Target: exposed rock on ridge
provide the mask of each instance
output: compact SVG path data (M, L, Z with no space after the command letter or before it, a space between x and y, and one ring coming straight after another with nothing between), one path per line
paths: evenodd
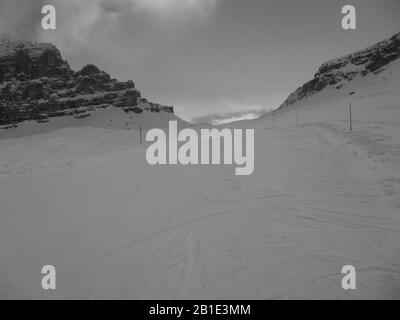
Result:
M112 105L121 108L127 112L141 113L145 111L154 112L164 112L173 113L173 107L151 103L141 97L141 93L136 88L132 80L122 82L111 78L110 75L93 65L87 65L77 72L72 71L68 63L62 59L60 51L52 44L21 42L10 39L0 39L0 125L6 125L18 123L27 120L36 120L40 122L46 122L48 118L69 115L80 118L83 113L100 108L105 108Z
M306 83L291 94L287 99L279 108L283 108L289 106L322 90L328 86L335 86L338 90L347 82L352 80L357 77L363 77L371 73L377 73L381 72L384 66L400 57L400 32L388 39L380 42L375 45L352 54L347 55L337 59L332 60L323 64L315 75L313 80Z

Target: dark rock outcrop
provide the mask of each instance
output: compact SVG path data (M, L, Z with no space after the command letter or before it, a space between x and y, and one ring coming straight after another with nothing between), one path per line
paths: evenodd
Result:
M131 80L124 82L111 78L109 74L90 64L75 72L71 70L67 62L63 60L59 51L53 44L41 44L17 41L10 39L2 39L0 43L0 125L10 125L27 120L35 120L39 122L46 122L49 118L68 115L83 118L91 114L86 111L92 111L96 109L111 106L119 107L128 112L140 113L145 111L152 112L164 112L173 113L173 107L162 106L148 102L135 87L135 83Z
M329 86L334 86L338 89L342 88L345 83L352 80L357 77L363 77L371 73L378 73L389 63L400 58L400 32L387 40L382 41L373 46L349 55L324 63L319 69L312 80L306 83L291 94L287 99L279 108L283 108L291 105L320 91Z

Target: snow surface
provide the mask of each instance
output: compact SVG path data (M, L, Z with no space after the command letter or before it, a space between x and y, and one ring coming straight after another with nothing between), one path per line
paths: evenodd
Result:
M341 90L330 88L291 107L255 120L229 124L230 127L248 127L256 130L254 175L246 177L234 175L233 166L149 166L145 159L146 147L139 145L138 131L103 125L97 125L67 126L55 131L34 129L36 134L27 136L21 129L4 131L0 140L0 298L74 299L300 299L367 299L400 298L400 62L390 64L384 72L347 83ZM44 292L41 287L41 268L49 263L57 269L57 290ZM344 291L341 287L342 267L349 264L357 268L357 291ZM348 130L348 101L353 103L353 133Z
M170 121L177 121L181 127L189 127L189 123L179 118L173 114L162 111L158 113L156 112L144 111L139 114L132 112L125 112L123 109L106 105L104 109L98 108L92 111L85 111L85 106L81 115L91 115L81 119L76 119L76 114L68 116L63 116L50 118L48 123L43 124L34 120L18 123L17 127L12 129L4 129L10 126L8 125L0 127L0 139L12 138L16 138L33 135L41 134L63 128L79 128L83 127L100 128L119 130L138 130L141 126L142 129L161 128L167 128Z

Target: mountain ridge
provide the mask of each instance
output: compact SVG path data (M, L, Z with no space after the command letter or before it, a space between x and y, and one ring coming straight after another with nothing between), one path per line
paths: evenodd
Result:
M119 108L128 113L140 114L144 112L158 113L163 112L174 114L173 106L165 106L150 102L142 96L140 91L136 89L133 81L129 80L124 82L111 78L109 74L90 64L75 72L70 67L67 61L63 59L61 53L55 45L48 43L39 43L20 41L10 38L1 38L0 43L0 125L4 125L8 128L13 127L24 121L33 120L43 124L52 118L64 116L71 116L78 120L91 116L91 112L99 109L103 109L112 106Z
M386 65L400 57L400 32L394 35L390 38L379 42L362 50L336 58L330 60L322 64L315 74L313 79L304 84L291 93L288 97L277 109L284 109L317 93L329 86L334 87L339 90L349 82L358 77L364 77L369 74L373 73L377 74L381 72Z

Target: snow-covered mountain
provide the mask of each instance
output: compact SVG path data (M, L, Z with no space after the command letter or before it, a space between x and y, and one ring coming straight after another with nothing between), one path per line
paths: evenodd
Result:
M386 65L400 57L400 33L397 33L387 40L382 41L372 46L360 51L335 59L329 61L323 64L319 69L312 80L306 83L291 94L287 99L279 108L284 108L290 106L319 92L328 87L335 87L335 89L340 90L350 82L358 78L361 78L371 74L379 74Z
M289 97L276 111L263 116L262 119L272 127L288 128L297 127L319 126L331 131L366 154L374 162L371 166L379 171L380 182L385 192L396 204L400 208L400 132L399 128L400 114L400 32L389 39L367 48L323 64L312 81L308 82L293 93Z
M0 140L0 299L177 299L398 299L400 295L399 267L400 257L400 59L394 59L374 71L362 75L368 62L363 63L350 82L338 70L355 69L349 56L327 64L340 80L308 95L300 90L297 101L259 119L230 123L227 127L255 129L255 172L250 176L235 176L230 165L188 166L177 165L151 166L146 161L146 147L139 145L138 130L115 130L125 123L125 110L115 107L95 110L97 114L83 119L75 119L71 116L52 118L49 122L25 121L18 129L7 130L9 137ZM78 127L66 124L63 129L15 138L14 133L29 125L62 127L57 121L92 122ZM57 290L44 291L41 285L43 265L53 265L57 272ZM343 291L341 284L344 265L353 265L357 272L357 290ZM153 116L173 115L167 112L143 112L137 116L149 116L149 123L155 120ZM353 132L349 128L349 102L352 106ZM327 70L319 79L329 79ZM338 69L332 68L338 61L343 65Z
M141 96L141 92L135 88L135 84L131 80L123 82L111 78L109 74L93 65L87 65L77 72L72 71L67 62L63 60L60 52L53 44L24 42L4 37L0 42L0 132L9 129L19 128L19 130L12 130L16 135L37 133L67 126L84 126L91 125L123 129L136 128L140 125L145 127L158 126L166 126L169 120L180 120L175 116L173 106L164 106L150 102Z

